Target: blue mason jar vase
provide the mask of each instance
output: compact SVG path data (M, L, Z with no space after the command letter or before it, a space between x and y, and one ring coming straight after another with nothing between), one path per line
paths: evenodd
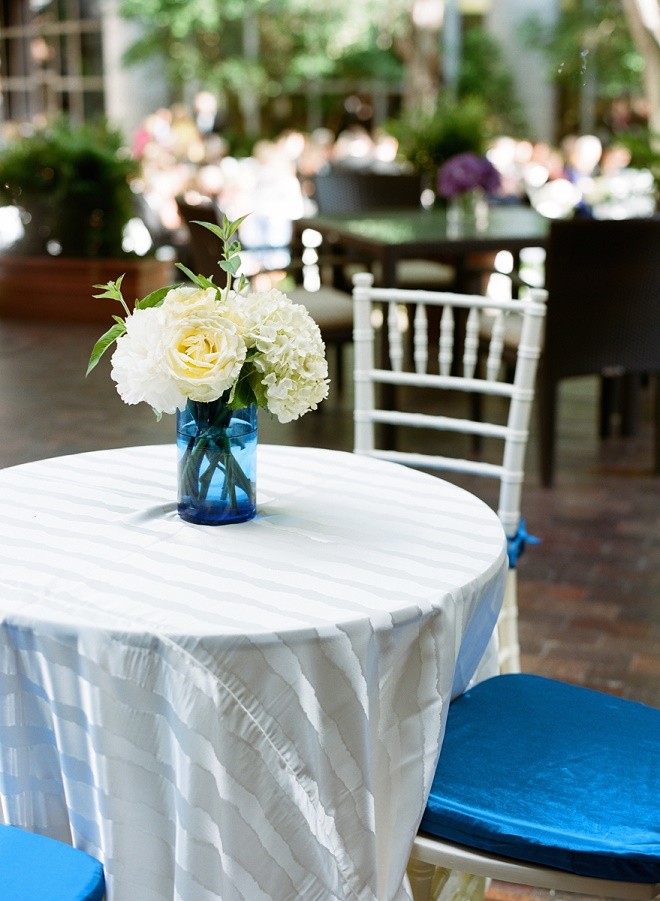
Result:
M253 518L256 512L256 484L257 410L255 404L239 410L230 410L224 398L208 403L188 401L185 409L177 412L178 488L178 512L180 517L189 522L206 525L219 525L242 522Z

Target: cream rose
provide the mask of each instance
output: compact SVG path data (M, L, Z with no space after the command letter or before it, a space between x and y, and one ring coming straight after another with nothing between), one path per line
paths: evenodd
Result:
M245 360L247 348L234 323L215 312L205 315L196 313L179 321L167 318L163 329L164 365L182 394L186 397L199 402L209 402L217 399L235 383Z
M187 285L183 285L172 289L166 294L160 308L167 319L176 320L182 320L190 316L214 314L220 309L217 299L216 291L212 288L202 289Z

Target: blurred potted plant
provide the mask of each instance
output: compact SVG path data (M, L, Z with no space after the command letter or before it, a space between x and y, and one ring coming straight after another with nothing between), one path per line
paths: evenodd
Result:
M459 103L450 101L440 103L433 115L412 115L400 120L388 123L387 129L399 142L399 153L414 165L416 170L424 174L429 186L435 190L439 168L450 158L462 153L484 154L488 140L487 115L484 104L476 98L466 98Z
M0 202L19 208L24 234L0 256L0 315L87 321L97 321L108 313L90 299L89 285L106 281L106 272L125 271L125 288L137 297L149 292L151 284L162 285L170 264L128 253L123 250L124 230L129 220L135 215L131 181L138 173L138 165L122 147L121 134L104 123L75 126L62 118L29 135L11 140L0 151Z

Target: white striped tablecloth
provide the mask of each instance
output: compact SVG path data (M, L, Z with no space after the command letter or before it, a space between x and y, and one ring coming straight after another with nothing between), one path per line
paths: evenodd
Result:
M263 446L258 457L258 515L252 522L220 527L193 526L176 516L176 448L151 445L55 458L0 470L0 800L6 821L68 841L103 860L110 901L313 901L405 899L404 870L439 752L449 697L465 689L489 642L502 597L506 566L505 537L495 513L469 493L430 475L356 455L319 449Z

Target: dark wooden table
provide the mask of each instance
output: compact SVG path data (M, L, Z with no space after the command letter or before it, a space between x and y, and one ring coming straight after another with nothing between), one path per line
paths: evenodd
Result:
M380 281L387 286L396 286L397 262L406 259L427 259L450 263L456 267L457 275L456 281L460 290L470 290L469 275L475 258L482 254L508 250L513 254L516 268L520 251L527 247L547 247L550 222L530 208L521 206L490 207L486 229L466 228L460 236L448 235L446 210L442 209L425 210L419 209L326 215L302 218L294 223L294 241L300 243L304 229L313 229L319 232L327 246L334 254L341 252L348 257L379 265Z

